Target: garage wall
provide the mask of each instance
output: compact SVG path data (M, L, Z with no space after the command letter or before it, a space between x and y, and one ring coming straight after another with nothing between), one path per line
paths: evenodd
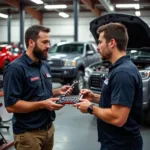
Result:
M50 27L51 29L51 36L62 36L61 40L66 40L62 38L64 37L63 36L69 37L71 38L67 40L73 41L74 39L74 24L73 15L72 17L67 19L61 18L53 18L49 19L49 18L44 19L44 23L43 24ZM90 21L94 19L96 17L80 17L79 19L78 36L78 40L81 41L94 41L94 40L89 30L89 25Z
M16 17L12 17L11 26L11 41L17 43L20 41L20 20L19 20L15 18L20 16L14 16ZM7 29L8 31L7 26L7 20L1 19L0 22L0 31L1 35L2 35L4 36L0 36L0 43L1 41L3 42L7 42ZM25 24L24 29L25 30L30 26L33 24L38 24L38 21L32 18L28 18L25 20Z
M73 41L74 39L74 24L73 15L69 16L71 17L66 19L59 17L56 13L55 15L53 14L48 13L43 15L43 24L51 29L51 33L50 33L52 45L60 41ZM80 14L79 20L78 35L78 40L81 41L94 41L94 40L89 30L89 22L97 17L93 14L91 13L87 13L85 14ZM18 19L19 17L19 15L14 15L16 16L12 16L11 34L11 38L12 42L18 43L20 38L20 23ZM7 20L3 19L0 19L0 31L1 35L0 38L0 42L7 42ZM30 26L36 24L38 24L38 21L30 16L31 15L26 14L25 25L24 30L25 30ZM142 19L148 23L150 26L150 21L149 17L143 17Z
M50 32L51 40L52 44L53 44L60 41L73 41L74 39L74 23L73 16L70 16L70 18L64 18L60 17L57 15L48 14L44 14L43 24L51 29L51 34ZM89 22L95 18L95 16L90 14L88 15L91 17L87 17L87 13L86 16L81 16L79 19L78 36L78 40L81 41L94 41L94 40L89 30ZM15 15L17 16L12 16L11 31L11 40L16 43L17 42L19 41L20 37L20 21L16 18L19 18L19 15ZM0 33L4 36L0 36L0 41L6 41L7 43L7 20L3 19L0 19ZM30 16L31 15L26 15L25 24L24 30L25 30L30 26L36 24L38 24L38 21Z

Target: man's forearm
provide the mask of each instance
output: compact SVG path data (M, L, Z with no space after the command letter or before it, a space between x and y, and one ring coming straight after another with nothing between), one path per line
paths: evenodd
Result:
M99 104L100 98L101 95L93 93L92 100L92 102Z
M54 97L60 96L60 88L56 88L58 89L54 89L52 90L53 96Z
M11 106L6 107L6 108L9 113L27 113L32 112L37 110L45 108L44 107L44 101L34 102L28 102L23 100L19 100L17 103Z
M98 118L104 121L104 122L108 122L106 123L112 124L116 126L119 126L118 120L118 116L115 115L111 109L112 108L101 108L97 106L94 106L93 109L93 115L94 115Z

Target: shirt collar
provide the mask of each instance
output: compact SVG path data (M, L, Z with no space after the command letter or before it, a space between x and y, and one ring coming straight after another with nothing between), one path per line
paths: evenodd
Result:
M128 59L130 59L130 56L126 56L128 55L124 56L123 56L116 61L113 65L111 65L109 69L112 70L114 68L115 68L123 62Z
M26 59L27 63L31 65L40 65L42 61L40 60L39 62L35 62L26 54L26 50L23 54L23 55Z

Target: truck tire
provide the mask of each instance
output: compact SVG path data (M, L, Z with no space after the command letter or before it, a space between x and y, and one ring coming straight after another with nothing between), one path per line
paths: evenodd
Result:
M75 85L73 92L75 94L79 94L80 91L83 87L84 89L84 80L83 76L84 78L84 73L81 71L79 71L75 80L79 82Z

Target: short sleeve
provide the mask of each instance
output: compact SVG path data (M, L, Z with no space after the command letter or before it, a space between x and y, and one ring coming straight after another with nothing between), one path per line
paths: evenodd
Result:
M115 73L115 76L114 74L111 82L111 103L112 105L115 104L123 105L131 108L132 107L133 99L134 101L135 87L134 80L133 76L132 76L127 72L122 71L120 72Z
M23 81L22 77L21 72L17 67L12 67L14 66L9 65L6 69L4 73L4 77L3 81L4 87L4 99L5 105L6 107L14 104L19 100L20 100L21 95L23 91Z

